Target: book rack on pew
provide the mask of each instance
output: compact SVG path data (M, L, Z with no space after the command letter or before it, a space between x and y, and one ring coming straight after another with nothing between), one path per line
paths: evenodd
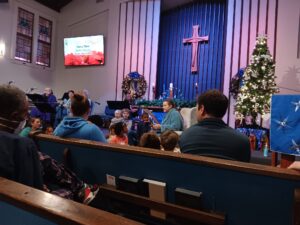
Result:
M107 185L101 185L100 188L100 196L104 199L110 201L110 199L121 201L125 203L128 208L128 203L141 207L149 208L172 216L174 216L170 218L179 217L185 222L189 221L193 221L198 224L215 225L221 225L225 224L225 215L220 213L219 214L215 213L211 213L180 206L173 204L165 202L150 199L146 197L118 190L115 187ZM179 224L175 219L174 223ZM172 220L168 222L172 225ZM161 220L162 224L165 221Z
M90 141L74 139L65 139L38 133L34 138L40 149L60 162L63 162L63 152L67 148L71 154L69 156L74 172L88 183L105 183L107 174L119 177L123 175L140 179L151 179L167 183L166 199L168 203L174 204L174 189L183 188L194 191L202 192L201 203L205 212L221 212L226 214L225 224L229 225L233 224L246 225L250 224L263 225L267 224L278 225L295 225L300 223L300 214L295 212L299 210L300 200L300 173L296 171L269 166L199 156L169 152L130 146L113 145ZM111 190L105 189L106 193Z
M66 225L131 225L135 225L142 224L135 221L97 209L69 200L67 200L49 193L32 188L0 177L0 200L1 220L1 224L9 224L18 225L29 224L36 225L34 224L53 225L57 224Z

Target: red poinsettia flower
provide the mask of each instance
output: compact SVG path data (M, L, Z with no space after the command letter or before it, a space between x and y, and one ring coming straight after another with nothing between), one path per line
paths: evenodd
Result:
M69 54L65 55L65 59L64 57L65 61L65 65L68 66L73 65L74 57L74 55L72 54Z

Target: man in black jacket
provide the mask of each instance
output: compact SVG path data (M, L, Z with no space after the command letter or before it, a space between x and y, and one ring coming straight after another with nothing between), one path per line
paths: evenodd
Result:
M9 85L0 85L0 176L38 189L47 191L65 198L73 199L86 204L93 200L98 191L98 187L94 186L88 185L78 178L73 172L69 170L62 164L57 163L54 159L42 153L37 151L37 148L31 139L19 136L18 133L23 127L27 118L28 112L28 103L25 93L17 87Z
M228 106L228 98L218 90L210 90L198 97L198 108L197 115L198 123L194 125L182 133L179 144L182 153L187 153L206 156L249 162L251 154L250 149L250 145L248 137L227 126L223 121L222 118L225 114Z
M33 141L27 138L20 137L17 133L20 131L25 123L28 113L28 104L25 93L16 87L9 85L0 85L0 176L40 189L43 189L43 184L41 166L37 151Z

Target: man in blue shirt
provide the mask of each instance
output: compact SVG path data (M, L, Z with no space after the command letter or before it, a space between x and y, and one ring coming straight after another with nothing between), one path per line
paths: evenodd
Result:
M250 149L250 145L248 137L227 126L223 121L222 118L225 114L228 106L228 98L218 90L210 90L198 97L198 108L197 115L198 123L194 125L182 133L179 144L182 153L187 153L206 156L249 162L251 154Z

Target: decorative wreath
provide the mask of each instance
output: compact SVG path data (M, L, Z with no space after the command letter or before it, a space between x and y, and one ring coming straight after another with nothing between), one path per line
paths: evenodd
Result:
M125 95L130 93L131 99L135 99L140 98L146 93L147 87L147 83L143 76L141 75L137 72L131 72L125 77L122 83L122 90Z
M236 99L239 92L240 88L242 85L242 80L245 70L245 68L241 68L236 75L232 77L230 84L230 92L234 99Z

